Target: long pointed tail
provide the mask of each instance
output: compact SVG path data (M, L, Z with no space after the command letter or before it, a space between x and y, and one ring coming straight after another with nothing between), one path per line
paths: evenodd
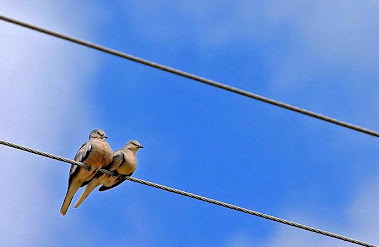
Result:
M96 179L94 179L88 184L78 200L75 204L75 208L79 207L82 203L89 195L98 185L100 185L99 181Z
M73 183L69 184L62 206L60 211L62 215L64 215L66 214L72 200L75 194L78 190L80 187L81 186L74 184L76 183Z

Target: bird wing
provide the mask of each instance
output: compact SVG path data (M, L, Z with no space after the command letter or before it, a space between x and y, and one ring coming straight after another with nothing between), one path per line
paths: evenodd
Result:
M110 164L105 168L111 171L115 171L117 169L121 166L125 159L123 152L119 150L118 150L114 153L113 157L113 160L111 164Z
M125 161L125 157L124 153L120 150L118 150L114 153L112 165L109 169L110 169L113 171L117 170L124 162ZM99 191L103 191L108 190L115 187L119 185L126 180L119 178L114 184L108 187L104 185L102 185L99 189ZM132 175L133 174L129 174L128 176Z
M84 162L88 157L92 149L92 147L88 140L80 147L75 156L74 160L81 162ZM77 171L78 165L71 165L70 172L70 177Z
M114 163L115 168L114 170L118 169L124 162L125 160L125 156L123 152L120 152L118 153L114 156L113 157L114 162L115 160L115 165Z

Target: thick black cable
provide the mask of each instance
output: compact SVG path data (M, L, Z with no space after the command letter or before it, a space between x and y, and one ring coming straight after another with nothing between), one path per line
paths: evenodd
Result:
M177 189L155 183L137 178L133 177L128 177L120 176L120 178L152 187L170 192L202 201L234 210L266 219L301 229L323 235L348 242L367 247L379 247L376 245L372 244L333 233L291 221L283 219L248 209L231 204L198 195ZM76 165L82 166L88 169L88 166L80 162L54 155L16 144L0 140L0 144L17 149L53 159ZM113 172L105 169L98 170L109 175L114 175Z
M368 129L342 121L291 105L249 92L224 84L198 76L150 61L134 56L111 49L102 46L78 39L52 31L27 23L20 21L1 15L0 14L0 19L5 21L11 23L27 28L43 33L81 45L101 51L110 54L123 58L171 73L197 81L241 95L267 103L296 112L331 123L373 136L379 137L379 132Z

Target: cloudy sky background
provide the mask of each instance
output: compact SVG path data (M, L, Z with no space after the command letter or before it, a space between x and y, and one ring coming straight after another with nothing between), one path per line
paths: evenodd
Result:
M72 157L94 127L106 130L112 149L120 148L129 139L138 139L146 148L138 153L140 163L135 176L239 205L255 210L378 244L379 218L379 190L378 139L267 105L127 61L81 47L0 21L0 100L0 138L67 157ZM213 1L174 3L167 1L120 1L112 3L75 2L53 3L49 1L4 1L0 7L1 14L90 41L193 73L378 131L379 53L379 22L377 1L291 1L242 1L238 3ZM0 192L2 196L0 215L0 242L7 246L99 246L105 244L109 246L261 246L346 246L345 243L271 222L128 182L106 193L94 192L77 211L71 208L64 218L58 213L66 188L69 165L1 146Z

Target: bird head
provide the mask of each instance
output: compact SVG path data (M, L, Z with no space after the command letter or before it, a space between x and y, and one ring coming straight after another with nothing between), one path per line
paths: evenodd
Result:
M134 140L127 142L125 146L130 150L135 152L139 150L137 149L143 148L143 147L138 141Z
M90 138L97 138L101 139L108 138L105 134L106 133L102 130L98 129L95 129L91 131L89 137Z

